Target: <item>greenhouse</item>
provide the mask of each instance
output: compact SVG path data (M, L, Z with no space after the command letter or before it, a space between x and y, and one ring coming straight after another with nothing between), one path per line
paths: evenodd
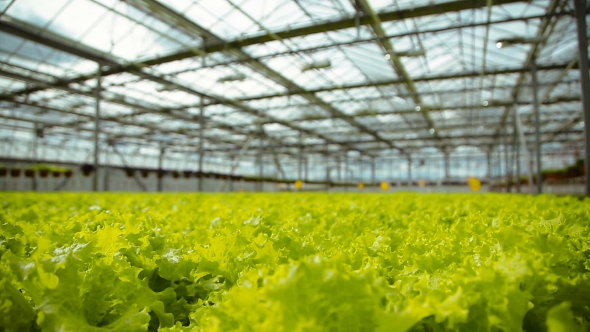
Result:
M590 122L590 87L588 52L590 2L581 0L0 0L0 331L589 331L590 327L590 176L586 169L590 156L590 139L585 124Z
M1 152L3 174L21 169L17 179L6 178L2 190L194 191L289 190L296 179L319 184L308 188L342 190L365 182L365 189L384 181L408 191L422 183L433 191L448 191L446 184L466 184L467 176L476 177L497 191L538 192L545 183L547 192L581 194L585 192L580 162L586 160L577 23L572 1L318 1L271 1L267 3L220 1L57 1L45 2L20 0L0 2L2 17L0 24ZM25 169L58 167L72 170L72 181L33 181L38 171L26 180ZM94 174L83 177L82 167ZM94 12L91 20L80 13Z

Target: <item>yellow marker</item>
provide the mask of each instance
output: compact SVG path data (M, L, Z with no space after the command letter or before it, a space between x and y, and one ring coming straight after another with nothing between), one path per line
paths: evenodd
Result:
M427 181L425 180L420 180L418 183L420 187L425 187L427 183Z
M471 190L476 192L481 190L481 182L479 179L472 177L468 177L468 184Z
M389 188L389 183L384 181L380 183L380 187L383 191L387 191Z
M277 183L276 186L277 184L277 188L282 188L283 184L281 183Z
M361 190L364 188L364 184L363 183L359 183L358 185L358 189Z
M301 180L297 180L296 182L295 180L294 187L295 185L295 189L299 190L302 189L303 183Z

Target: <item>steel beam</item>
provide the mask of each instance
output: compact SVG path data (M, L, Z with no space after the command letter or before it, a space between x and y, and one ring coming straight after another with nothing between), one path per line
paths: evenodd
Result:
M367 0L353 0L359 10L371 19L370 24L374 34L378 37L379 44L385 54L389 55L389 59L392 66L397 75L403 82L412 97L413 100L416 105L421 106L422 104L422 100L413 80L405 68L399 57L395 53L394 47L390 40L385 38L386 34L382 27L382 22L380 18L373 10ZM420 112L431 129L435 127L429 115L427 108ZM438 132L435 129L435 136L438 136Z
M197 120L192 117L186 116L181 116L171 113L169 109L162 108L156 105L151 104L144 101L139 101L131 102L128 97L114 93L109 91L108 96L101 96L103 101L123 106L141 111L137 113L133 113L133 115L139 115L149 113L156 114L194 123L198 123ZM30 83L37 85L50 86L56 89L72 94L88 97L94 99L96 98L95 93L89 90L87 91L80 88L76 88L67 86L63 86L59 84L53 85L49 82L45 82L35 78L4 69L0 69L0 76L7 77L13 79ZM20 103L27 103L21 100L11 96L4 95L0 95L0 101L6 101ZM220 125L219 129L232 130L235 128L228 126Z
M357 27L360 25L369 25L373 22L372 18L367 16L359 17L355 15L345 18L336 20L320 22L297 28L288 27L284 29L270 32L264 32L258 35L246 38L241 38L230 42L222 43L213 43L204 45L199 51L206 54L240 48L252 45L261 44L274 41L278 39L282 40ZM386 11L378 14L377 17L382 22L394 21L449 13L482 8L486 7L487 4L485 0L460 0L451 2L430 4L400 10ZM165 56L159 57L143 63L144 65L151 66L184 59L195 56L195 49L183 50ZM523 0L495 0L493 5L503 5L513 3L525 2Z
M350 40L336 41L332 43L308 47L302 47L292 51L292 49L251 57L251 60L258 60L299 53L310 53L339 47L377 42L381 40L402 38L404 37L438 33L443 32L471 28L493 25L497 25L514 22L526 22L546 18L566 16L573 16L574 12L562 11L556 13L515 17L510 17L496 20L466 23L465 24L453 25L428 29L413 30L413 31L388 34L382 37L355 38ZM174 74L178 74L202 68L213 68L221 66L227 66L233 64L241 64L250 61L249 59L229 59L226 61L221 61L193 68L189 68L174 72ZM201 49L197 54L205 53Z
M542 21L536 36L538 38L543 38L545 33L548 28L553 28L557 21L557 20L552 21L549 17L541 20ZM528 71L521 72L516 84L515 88L512 93L512 100L517 100L521 90L521 86L524 84ZM539 44L532 44L531 48L523 65L523 69L529 69L531 65L534 60L535 55L539 47ZM495 132L498 134L509 116L510 108L507 107L502 115L498 126ZM551 0L551 1L545 13L552 13L556 11L560 1L563 0ZM538 71L541 68L537 68Z
M387 144L390 148L397 149L391 141L385 140L376 132L360 123L353 118L347 116L333 106L325 102L313 93L307 93L305 89L263 63L251 58L251 56L239 47L235 47L225 51L241 60L247 60L246 65L255 71L258 72L286 88L288 90L297 91L301 91L300 95L304 98L317 105L329 113L331 116L341 118L360 131L368 134L372 136L377 140ZM128 0L127 3L169 25L176 27L189 35L197 34L202 36L207 40L212 40L219 43L225 43L226 41L182 15L173 9L156 0Z
M453 89L433 90L421 93L422 96L439 95L462 95L466 93L471 93L480 91L480 88L461 88L459 89ZM258 107L257 109L261 111L278 110L291 107L302 107L302 108L314 106L316 104L308 103L298 103L296 104L287 104L265 107ZM383 95L362 98L362 101L386 101L392 98L410 98L410 94L384 94ZM331 100L331 103L337 104L354 102L358 102L359 98L349 97L345 97ZM513 104L515 103L504 100L486 100L489 104L483 108L490 106L503 106ZM496 91L503 90L510 90L514 89L514 86L506 85L489 87L489 88ZM559 98L552 97L554 98L542 98L541 104L549 104L561 101ZM537 87L551 87L555 86L556 82L551 83L539 83ZM567 84L580 84L580 80L569 80L560 83ZM530 105L531 102L517 99L516 104ZM568 96L576 101L581 101L578 95ZM186 106L179 109L188 109L194 106ZM477 107L482 108L482 104L476 104ZM432 106L424 105L425 107L429 108ZM569 72L569 67L565 72ZM531 85L527 85L529 88ZM206 104L207 106L212 104ZM429 111L433 111L431 108Z
M531 16L510 18L490 22L472 23L455 26L431 29L421 30L398 34L387 35L384 39L401 38L410 35L441 32L446 31L480 26L484 26L492 24L499 24L517 21L530 20L572 15L572 13L563 10L562 12ZM381 38L370 38L361 40L357 39L347 42L338 42L329 45L300 49L296 51L289 51L281 53L277 53L269 56L278 56L298 52L309 52L319 50L326 48L344 46L359 43L376 41ZM59 84L63 86L74 83L79 83L92 78L92 75L82 75L69 79L60 80ZM24 89L15 92L11 95L29 94L46 88L38 85ZM121 73L127 70L125 65L114 68L110 68L103 71L103 76ZM156 58L143 62L139 62L140 67L168 62L160 58ZM207 45L205 50L187 50L186 54L200 55L204 54L208 54L207 49L213 50L216 47L209 47ZM219 44L220 48L217 52L227 50L227 45L232 45L233 42ZM235 62L230 61L226 63L222 63L219 65L227 65ZM248 59L234 61L239 62L249 61ZM252 59L259 60L264 57L256 57Z
M60 84L59 81L51 82L46 82L27 76L4 69L0 69L0 76L28 82L34 85L41 85L47 87L53 87L70 93L93 97L91 92L73 88ZM145 106L125 100L124 96L113 94L113 98L102 98L107 101L124 106L136 109L146 113L150 112L162 115L176 117L183 120L192 121L190 119L173 114L171 114L169 109L159 109L154 105ZM399 80L388 80L386 81L375 82L364 84L358 84L346 85L335 87L326 87L309 90L308 91L312 93L350 89L385 86L396 84L404 84ZM460 78L477 78L479 74L475 72L467 72L465 73L415 78L414 82L424 82L440 80L450 80ZM563 70L566 71L578 69L577 65L570 65L572 63L560 64L542 66L538 66L537 71ZM296 91L286 93L263 95L238 99L239 102L282 97L296 95ZM486 75L499 75L529 72L531 69L513 68L486 72ZM566 97L563 99L545 99L542 104L549 104L564 101L580 101L579 97ZM497 106L508 106L513 104L513 102L507 101L490 101L488 107ZM0 100L12 101L16 101L12 95L0 95ZM435 111L443 109L442 107L424 105L423 107L431 111ZM218 123L220 129L230 130L235 127L224 126ZM215 102L206 103L206 106L219 104L219 102ZM304 107L315 105L311 103L301 105ZM344 102L353 100L339 100L335 102ZM406 97L410 95L397 95L396 96ZM134 113L135 116L143 113ZM440 93L446 93L446 91L440 91ZM327 117L318 117L321 119Z
M155 105L133 103L127 100L122 96L115 94L109 98L101 97L105 101L135 109L139 109L142 113L136 113L134 114L152 113L177 119L193 123L200 123L199 119L180 117L169 112L169 110L159 108ZM188 136L190 138L191 136L186 133L182 133L177 131L169 131L160 129L156 126L152 126L145 124L140 124L135 121L129 120L125 120L121 117L109 117L101 119L128 125L139 126L154 130ZM0 76L3 76L35 84L46 84L37 79L19 74L0 69ZM49 109L70 114L78 115L82 117L87 117L90 121L94 118L83 114L79 114L35 104L28 102L24 102L18 99L14 100L11 99L8 101L46 109ZM222 124L215 122L215 128L226 130L237 134L248 135L250 132L240 131L239 127ZM95 94L90 91L86 91L69 87L63 87L59 86L60 89L70 93L94 98ZM65 127L63 124L52 123L47 126L60 126ZM74 122L69 125L76 126L84 122ZM218 142L225 142L221 139L217 139Z
M403 122L393 123L383 123L376 121L370 126L375 130L382 132L384 134L403 134L414 133L423 130L428 130L429 126L420 126L409 129L405 126ZM470 126L468 123L451 123L437 128L442 132L457 129L463 129ZM481 125L489 128L493 127L498 116L494 114L479 118L481 119ZM334 131L330 130L326 130L325 134L346 135L350 135L355 134L350 132L343 132L339 130L346 127L340 126L331 126ZM579 117L575 118L569 119L568 126L563 126L559 127L559 130L553 130L557 132L568 129L580 119ZM541 122L541 126L561 121L561 117L554 119L547 119ZM571 109L563 109L564 115L570 115L578 111L572 108ZM295 137L291 135L286 135L281 137L277 137L278 140L288 137ZM400 113L386 112L381 113L381 115L390 114L398 114ZM534 126L534 123L527 122L525 125L530 126ZM544 138L544 142L548 140L548 138ZM506 125L512 124L510 121Z
M394 79L392 80L386 80L371 82L348 84L321 87L302 91L293 90L280 93L275 93L263 95L247 97L237 99L240 101L249 101L297 95L303 93L314 93L364 88L373 87L381 87L399 84L404 84L404 79ZM456 73L428 76L414 77L412 82L427 82L449 80L453 80L461 78L477 78L481 76L481 73L477 71L471 71L469 72ZM510 68L486 71L485 76L506 75L518 73L528 73L531 69L519 67L517 68ZM562 70L568 68L568 63L564 64L555 64L539 66L538 71ZM572 69L577 69L577 66L573 66Z
M40 32L31 24L12 18L1 17L0 20L0 31L9 34L44 45L81 58L87 59L102 65L110 66L113 68L120 67L117 62L109 60L106 55L82 44L71 41L72 42L64 42L62 37L46 29Z
M452 148L466 145L479 147L488 146L494 142L494 135L486 135L488 136L478 138L477 136L464 137L460 136L452 137L446 144L448 148ZM579 138L563 137L560 136L571 134L578 135L583 134L583 130L559 130L545 133L543 135L555 135L553 142L559 143L577 141ZM424 144L405 144L404 147L409 150L413 150L422 148L435 147L440 148L440 145L429 144L427 140ZM322 153L324 146L323 144L309 144L308 149L309 153ZM284 154L288 154L290 149L296 151L299 145L286 145L275 145L274 148L288 149L280 152ZM17 118L2 115L1 118L32 123L38 122L37 120ZM375 146L369 147L365 146L364 148L367 152L376 151L381 151L383 147ZM211 152L216 152L221 153L235 151L232 149L217 149ZM373 139L364 141L354 141L359 144L367 144L374 143ZM186 147L190 149L193 146L178 142L177 147ZM417 142L417 139L406 139L405 143ZM296 159L297 153L296 152L289 154ZM44 125L52 125L53 123L39 122ZM176 149L174 152L183 152L183 150ZM526 136L531 136L535 133L527 133ZM85 131L92 133L92 130ZM459 143L455 140L461 140Z
M89 121L77 121L65 123L47 122L48 121L43 122L44 128L50 128L57 127L68 128L85 131L85 129L75 128L80 124L90 121L94 121L94 116L86 114L78 113L59 109L40 104L28 102L15 102L19 104L42 110L81 117ZM132 126L154 131L158 131L165 134L183 135L190 139L198 139L198 135L193 135L189 132L184 132L159 128L158 126L152 124L139 122L130 120L126 120L120 117L109 117L101 116L101 122L112 122L126 126ZM218 137L206 137L206 140L217 143L226 144L236 144L236 141L225 140ZM132 135L130 134L115 134L116 138L142 138L145 134ZM12 117L6 117L0 114L0 118L10 119L20 121L26 121L30 119Z
M49 34L47 38L40 36L38 31L29 25L12 18L8 24L5 20L0 20L0 31L5 31L13 34L17 34L22 37L55 49L82 57L109 66L109 68L116 68L121 66L117 60L86 46L76 45L76 43L64 37L53 34ZM274 118L266 114L264 114L237 101L209 93L205 93L184 85L179 82L168 79L147 71L143 69L144 65L133 63L126 66L126 70L130 73L151 81L167 86L173 87L178 90L203 98L214 100L220 103L239 110L262 119L267 119L290 128L294 130L303 132L310 136L321 138L327 142L337 145L341 145L339 142L331 140L329 137L302 127L299 127L289 122ZM71 90L65 82L41 82L43 88L52 87L59 87L60 89ZM345 148L356 151L363 152L351 146L342 146ZM9 96L0 96L0 100L13 99ZM102 75L110 72L107 70L103 70Z
M431 136L422 136L414 138L405 138L395 139L399 143L425 142L425 145L415 144L408 144L402 145L407 149L413 150L419 148L435 147L439 148L443 145L447 145L451 148L461 146L475 146L483 148L492 144L498 136L492 133L488 134L476 135L446 136L441 136L442 142L438 142L438 139ZM382 151L383 147L378 145L373 139L366 140L350 140L348 143L360 145L366 151ZM553 131L545 131L540 134L544 135L556 135L556 137L570 134L575 135L583 134L583 130L573 129L568 130L562 130L557 132ZM325 144L321 143L306 144L307 153L325 153ZM299 144L282 144L280 145L273 145L273 148L290 149L297 151ZM571 142L573 138L559 139L555 138L553 142ZM233 148L228 150L217 149L218 152L230 152L237 151ZM522 133L526 137L534 137L534 132ZM433 141L439 145L436 145L427 143ZM375 144L372 146L368 147L367 144ZM501 134L501 139L506 134Z

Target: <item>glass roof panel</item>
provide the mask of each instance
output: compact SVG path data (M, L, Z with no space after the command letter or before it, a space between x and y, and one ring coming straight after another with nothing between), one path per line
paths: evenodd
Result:
M420 15L412 18L381 22L382 29L397 53L386 53L372 25L350 26L356 11L351 1L220 0L181 0L157 4L172 9L165 14L144 8L142 2L107 0L52 1L38 5L30 0L18 0L6 12L2 19L25 31L32 31L35 38L3 28L0 36L0 96L12 102L0 104L6 121L0 129L0 137L6 137L5 130L30 130L32 120L46 121L51 139L81 140L80 146L91 147L97 67L95 54L122 65L103 69L101 99L104 135L128 135L128 143L156 147L162 139L193 146L198 135L201 99L205 104L207 147L237 150L249 132L257 132L261 123L275 144L288 152L301 136L306 144L334 142L333 151L350 148L338 141L362 140L355 148L389 149L386 143L356 127L355 123L377 132L381 138L410 149L468 144L488 146L499 128L513 120L506 116L514 99L528 134L532 127L532 93L529 58L535 48L544 132L579 126L575 110L580 108L579 74L575 64L577 51L576 30L573 17L557 12L551 20L541 20L554 2L545 0L491 6L474 2L475 9ZM367 0L377 14L441 4L426 0ZM516 37L532 38L542 33L542 41L496 48L498 40ZM580 138L576 131L559 136L560 140ZM156 66L130 64L148 59ZM572 11L572 5L564 2L563 10ZM416 56L403 55L403 51L414 51ZM193 24L177 24L187 19ZM92 18L80 13L93 12ZM475 138L460 139L461 134Z

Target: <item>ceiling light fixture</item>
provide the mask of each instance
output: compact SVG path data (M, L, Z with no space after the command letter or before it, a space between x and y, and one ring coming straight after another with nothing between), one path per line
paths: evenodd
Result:
M305 64L301 67L301 71L303 72L308 71L314 69L320 69L327 68L331 67L331 61L328 59L324 59L320 60L313 60L310 62Z
M170 91L174 91L177 89L173 86L168 84L166 85L162 85L156 88L156 90L159 92Z
M385 58L389 59L388 55L389 56L394 55L392 56L403 57L416 57L425 56L427 52L423 49L409 49L411 50L399 51L388 51Z
M246 76L243 74L239 72L238 72L225 76L220 77L220 78L216 81L220 83L238 81L242 81L246 79Z
M496 42L496 47L499 48L504 48L519 44L537 44L542 43L546 41L546 38L538 37L513 37L511 38L507 38L501 39Z

